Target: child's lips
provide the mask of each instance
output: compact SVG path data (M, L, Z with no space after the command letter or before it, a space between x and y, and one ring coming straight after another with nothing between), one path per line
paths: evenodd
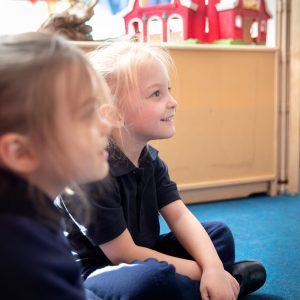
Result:
M175 115L172 115L161 119L161 121L172 121L174 119Z

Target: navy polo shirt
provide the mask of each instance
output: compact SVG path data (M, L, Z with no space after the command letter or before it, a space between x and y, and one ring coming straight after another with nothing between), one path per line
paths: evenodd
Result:
M85 296L78 266L74 260L70 251L70 247L64 235L60 220L62 215L54 205L53 201L36 189L29 187L26 181L4 170L0 169L0 234L1 238L0 255L1 276L0 287L1 295L6 299L25 299L38 300L42 299L81 300L85 299ZM35 208L39 202L39 209Z
M92 220L85 233L86 237L81 236L75 225L71 231L69 236L72 246L75 248L83 265L84 273L88 268L91 271L96 268L110 263L98 246L114 239L120 235L127 228L131 234L135 244L153 249L158 240L160 232L159 217L159 209L174 201L180 199L176 184L170 179L167 166L158 156L158 151L149 145L144 148L140 156L138 168L127 158L117 146L113 145L109 151L110 176L105 181L91 183L82 187L92 204Z

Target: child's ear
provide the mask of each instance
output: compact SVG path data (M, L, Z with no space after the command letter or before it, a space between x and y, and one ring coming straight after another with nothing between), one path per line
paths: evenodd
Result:
M118 109L108 104L103 104L99 109L100 117L103 117L107 119L113 128L120 128L124 126L124 120Z
M125 124L123 115L121 113L117 112L116 113L116 114L114 122L112 125L112 126L116 128L120 128L124 127Z
M35 150L30 141L28 137L17 133L7 133L0 137L0 154L1 160L4 165L11 170L15 172L24 174L28 174L36 170L39 164L39 160Z

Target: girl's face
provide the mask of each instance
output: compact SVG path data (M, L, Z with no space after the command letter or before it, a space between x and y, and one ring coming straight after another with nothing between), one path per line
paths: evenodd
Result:
M55 191L55 183L59 190L72 182L80 183L79 184L103 179L107 174L109 169L107 160L108 156L106 149L108 141L107 139L110 132L111 127L107 119L100 115L100 107L94 95L82 83L80 92L73 97L77 99L72 99L66 90L69 87L63 79L59 85L59 95L64 95L63 97L59 97L56 112L56 123L58 130L57 135L60 148L63 152L61 158L65 159L63 165L68 167L64 175L66 182L61 182L62 177L58 178L51 164L51 159L44 158L42 168L47 175L48 181L52 180Z
M172 137L175 133L175 127L174 120L177 103L170 93L170 82L167 70L158 60L152 60L140 69L138 74L139 82L140 99L134 99L130 109L124 113L124 120L126 129L130 131L131 136L138 142L146 143L151 140L160 139L164 139Z
M110 126L107 120L102 116L100 116L100 108L95 98L91 95L87 95L81 98L77 106L72 109L67 105L63 106L59 115L58 113L58 124L60 124L62 129L60 133L61 141L65 147L67 156L73 166L74 178L75 182L82 183L102 179L108 174L108 161L107 163L108 154L105 149L106 149L108 143L107 138L110 131Z

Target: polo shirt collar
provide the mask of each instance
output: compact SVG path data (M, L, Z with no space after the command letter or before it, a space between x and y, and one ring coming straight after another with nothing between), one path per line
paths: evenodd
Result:
M111 143L108 150L109 152L109 159L108 159L110 167L110 172L112 176L121 176L127 174L138 168L128 159L128 158L115 143ZM158 151L154 148L151 146L147 144L143 149L140 156L139 160L142 166L143 165L152 164L152 162L156 159L158 155Z

